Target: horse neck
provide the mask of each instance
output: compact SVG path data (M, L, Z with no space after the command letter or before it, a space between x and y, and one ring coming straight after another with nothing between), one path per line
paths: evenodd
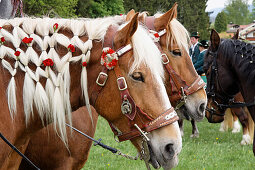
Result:
M0 5L0 18L6 19L9 18L13 17L12 14L13 8L13 4L12 6L11 0L1 0Z
M218 64L220 62L225 68L230 73L224 73L227 74L233 74L228 76L235 80L233 80L238 87L242 94L246 102L250 102L254 100L253 97L255 94L254 83L253 85L254 75L253 70L255 70L255 68L253 64L249 63L250 59L246 56L244 54L243 58L241 54L235 54L238 53L232 49L236 49L235 45L232 42L231 45L221 51L225 51L225 54L219 56L218 60ZM229 50L231 51L226 51Z

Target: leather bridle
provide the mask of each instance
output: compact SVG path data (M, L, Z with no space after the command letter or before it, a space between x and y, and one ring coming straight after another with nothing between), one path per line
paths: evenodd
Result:
M146 113L142 111L140 107L136 105L135 101L134 101L129 92L127 84L125 78L122 74L118 64L112 69L115 73L117 80L118 90L119 88L122 103L121 108L122 113L127 117L129 121L128 126L129 124L130 131L126 133L122 132L110 122L109 123L114 133L118 138L120 142L123 141L132 139L139 136L143 135L142 132L146 132L146 133L150 132L154 130L170 124L178 120L179 118L176 113L173 107L167 110L154 119ZM107 75L108 69L104 66L102 66L102 70L99 74L97 78L96 83L93 90L91 100L92 105L95 105L97 98L105 84L107 80L108 74ZM114 49L113 41L118 28L114 26L110 26L108 29L104 39L103 47L109 47ZM120 57L124 54L132 50L131 44L129 44L116 50L118 57ZM134 122L135 117L141 121L139 122Z
M161 30L157 32L156 31L154 25L155 17L153 16L149 16L151 17L145 17L145 26L150 30L148 31L152 32L152 37L154 37L155 42L161 52L162 60L164 66L168 73L170 77L170 83L172 88L171 91L171 95L174 99L178 101L175 110L177 110L183 106L186 102L187 96L192 94L196 92L202 88L206 85L205 83L200 76L197 77L194 82L189 85L181 78L181 76L176 73L172 67L171 68L170 62L167 56L163 51L160 44L160 37L161 37L166 34L166 29Z
M228 108L232 108L247 107L255 105L255 99L254 101L250 103L240 102L234 102L234 95L231 95L226 92L223 88L220 82L219 78L218 67L217 63L218 51L213 52L208 50L208 54L206 55L211 55L213 58L212 64L211 64L209 69L210 71L211 72L207 72L209 79L207 79L208 82L206 90L208 98L212 98L212 100L216 105L217 107L223 111L223 113L217 113L215 109L213 108L208 108L207 106L206 110L210 113L208 120L212 121L212 119L213 115L220 116L224 116L225 114L225 110ZM218 90L215 88L218 87L221 93L222 94L217 93L216 91ZM220 100L220 101L224 103L218 103L216 100L216 98Z

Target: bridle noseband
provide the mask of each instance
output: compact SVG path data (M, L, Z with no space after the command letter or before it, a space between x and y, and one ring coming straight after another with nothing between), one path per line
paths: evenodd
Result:
M163 51L160 44L160 37L166 34L166 29L161 30L157 32L156 33L154 25L155 17L151 16L149 17L145 17L145 26L149 29L156 44L162 55L161 54L163 64L168 73L170 77L170 83L172 88L171 91L172 92L171 97L178 101L177 106L176 104L175 110L177 110L183 106L186 102L187 96L192 94L196 92L202 88L206 85L205 83L199 75L191 85L187 85L187 83L176 73L172 67L171 68L170 62L167 56Z
M129 92L127 84L124 76L123 76L118 64L112 69L115 73L117 80L118 90L119 88L122 103L121 108L122 113L127 117L129 121L128 126L130 127L130 131L126 133L121 132L119 129L110 122L109 123L111 127L113 132L118 138L119 142L132 139L136 137L143 136L143 133L141 133L141 130L147 133L175 122L179 119L173 107L172 107L164 112L156 118L154 119L146 113L142 111L140 107L136 105L135 101L134 101ZM107 80L108 74L108 70L102 65L102 70L99 74L97 78L96 83L93 90L91 99L93 106L95 103L98 95L99 95ZM110 47L114 50L113 44L113 40L117 31L117 27L110 26L105 36L103 47ZM115 51L119 58L124 54L132 50L131 44L129 44ZM137 123L134 121L135 117L141 121Z

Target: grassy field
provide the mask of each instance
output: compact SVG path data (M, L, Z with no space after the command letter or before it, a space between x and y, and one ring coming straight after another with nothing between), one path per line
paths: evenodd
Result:
M175 170L238 170L250 170L255 169L255 159L252 150L252 145L246 146L241 146L240 144L242 136L242 133L232 134L231 131L225 132L219 132L220 124L209 124L205 118L202 122L198 123L198 128L200 132L200 137L195 139L190 139L191 129L191 124L187 121L184 122L185 126L185 135L183 138L183 146L181 154L179 156L179 163ZM139 160L129 160L119 156L114 155L110 152L103 149L97 146L92 146L90 153L89 158L83 170L102 170L106 169L117 170L146 170L144 163ZM118 143L114 141L112 132L107 122L100 117L98 123L95 137L96 139L103 138L102 142L118 149L130 155L136 155L136 149L128 142Z

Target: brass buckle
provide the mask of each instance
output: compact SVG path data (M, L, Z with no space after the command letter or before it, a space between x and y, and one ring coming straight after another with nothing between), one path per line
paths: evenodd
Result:
M166 54L161 54L162 59L162 63L165 65L169 63L169 60ZM164 63L164 59L165 57L167 61L165 62Z
M108 75L106 73L102 72L100 72L97 78L96 82L99 86L103 87L105 84L108 78ZM105 77L106 77L103 83L101 83L100 84L99 79L101 75Z
M117 82L122 81L124 82L124 86L122 89L119 85L119 83L117 83L118 85L119 90L122 91L127 89L127 85L126 81L124 77L119 77L117 80Z

